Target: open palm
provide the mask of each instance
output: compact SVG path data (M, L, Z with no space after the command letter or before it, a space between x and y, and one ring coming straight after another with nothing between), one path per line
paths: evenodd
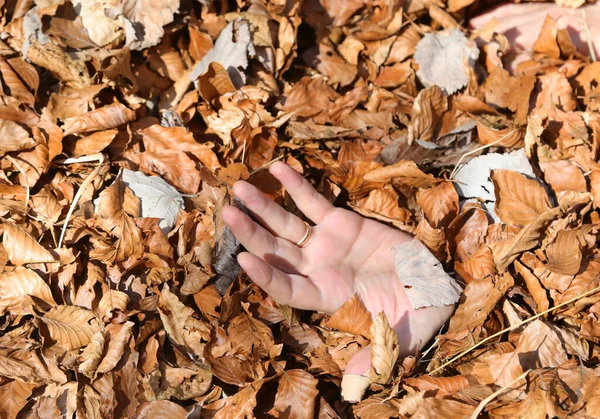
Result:
M239 263L253 281L280 303L303 309L317 310L332 313L357 292L367 309L374 315L384 311L399 335L403 353L412 353L435 334L451 313L452 307L413 310L395 271L392 247L411 239L409 235L386 225L365 218L351 211L335 207L321 195L298 173L283 163L274 163L269 171L282 183L300 210L314 223L310 240L302 247L295 245L306 233L306 223L282 208L249 183L239 182L234 185L234 192L253 214L258 223L236 208L229 206L223 209L222 217L248 252L241 253L238 257ZM369 366L368 359L369 353L365 352L348 365L346 372L363 374Z

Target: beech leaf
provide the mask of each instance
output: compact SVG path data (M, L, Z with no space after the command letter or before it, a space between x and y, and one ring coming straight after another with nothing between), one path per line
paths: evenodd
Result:
M479 50L473 41L468 40L459 29L451 29L433 33L428 33L418 42L414 57L419 66L417 75L422 83L428 87L434 85L440 86L448 95L454 93L465 86L469 80L469 73L465 67L465 61L472 69L479 56Z
M386 384L391 380L395 365L400 353L400 348L397 334L390 325L384 312L380 312L374 319L371 328L372 343L371 344L371 368L369 374L371 383Z
M441 307L457 303L462 291L461 287L445 272L440 263L424 245L418 240L414 239L394 247L393 249L396 271L400 281L404 287L407 296L413 308L417 309L425 307Z
M0 316L7 310L15 314L32 314L31 310L24 310L23 303L27 301L29 296L37 297L52 306L56 304L49 286L32 270L22 267L18 267L13 271L0 274L0 310Z
M46 325L50 334L51 338L66 349L71 350L86 346L91 340L91 338L100 328L98 321L91 311L75 306L61 305L53 308L42 317L37 318Z
M372 318L371 313L367 310L359 296L356 293L351 299L346 302L338 309L333 314L326 323L327 326L344 332L355 334L359 334L370 339L370 330L372 323Z
M256 53L251 39L248 22L244 20L234 20L227 25L221 32L213 47L192 69L189 76L191 81L194 81L207 70L209 66L212 62L216 62L222 65L227 71L234 85L240 87L244 84L246 79L244 73L239 70L239 68L246 69L248 65L248 55L252 56ZM234 36L234 27L235 29L235 39Z
M171 231L176 221L179 210L184 207L184 201L182 196L176 189L161 178L157 176L148 176L143 173L124 169L122 179L126 186L129 187L140 201L141 213L141 217L160 218L159 226L165 234Z
M314 418L316 397L319 393L317 389L318 381L309 373L303 370L297 369L292 370L283 371L275 398L274 406L271 412L277 417L284 417L292 419L309 419Z

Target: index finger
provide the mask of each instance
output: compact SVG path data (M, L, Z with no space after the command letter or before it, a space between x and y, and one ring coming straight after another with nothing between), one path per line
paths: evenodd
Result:
M270 166L269 171L282 183L300 210L311 220L315 223L321 222L329 212L335 208L325 197L318 193L316 189L305 179L297 172L289 166L281 162L277 162Z

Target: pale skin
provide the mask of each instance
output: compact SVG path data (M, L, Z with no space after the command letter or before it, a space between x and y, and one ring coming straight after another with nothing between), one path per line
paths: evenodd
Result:
M455 306L433 307L414 310L410 304L395 270L392 248L412 238L407 234L387 225L363 217L351 211L335 207L321 195L298 173L284 163L276 162L268 169L283 185L298 207L313 224L311 238L302 248L294 244L304 236L306 226L301 219L285 210L247 182L237 182L233 188L234 194L243 201L258 222L231 206L225 206L221 215L247 251L238 256L239 263L253 281L278 302L297 308L332 313L356 293L373 316L383 311L398 334L402 355L413 354L436 335L453 312ZM495 16L500 23L496 31L506 34L517 53L531 51L547 14L559 19L559 27L567 27L580 53L588 54L581 11L545 4L505 4L470 21L473 28L482 27ZM345 374L367 374L370 367L370 348L366 347L354 356L345 370ZM596 45L600 39L600 31L594 23L600 18L600 5L585 6L591 41Z
M233 206L223 208L222 217L247 251L238 256L239 263L253 281L278 302L302 309L332 313L357 293L373 316L383 311L399 334L401 350L405 354L413 354L436 334L453 311L454 306L434 307L413 310L406 296L395 269L392 248L412 238L407 234L394 228L363 217L351 211L335 207L298 173L284 163L276 162L268 169L282 184L306 217L314 223L311 237L303 247L295 245L304 235L306 227L301 219L285 210L247 182L237 182L233 188L234 194L241 199L259 222L255 222ZM357 354L348 365L345 372L353 374L365 374L370 366L370 351L367 349Z

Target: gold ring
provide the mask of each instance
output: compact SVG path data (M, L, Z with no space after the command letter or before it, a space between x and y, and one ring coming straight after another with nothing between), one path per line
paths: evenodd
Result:
M306 227L306 230L303 237L297 242L296 243L297 246L302 247L307 243L311 236L312 230L311 226L305 221L303 221Z

